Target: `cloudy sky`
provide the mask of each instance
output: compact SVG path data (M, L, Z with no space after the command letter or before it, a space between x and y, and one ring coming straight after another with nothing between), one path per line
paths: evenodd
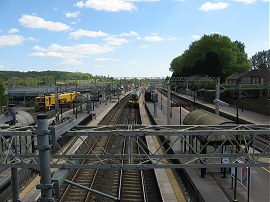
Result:
M190 43L198 39L205 34L217 33L230 37L233 41L238 40L246 44L246 51L250 57L257 52L269 49L269 0L80 0L0 0L0 70L35 71L53 70L86 72L95 75L99 75L119 77L157 77L171 75L169 69L171 60L180 55L189 47Z

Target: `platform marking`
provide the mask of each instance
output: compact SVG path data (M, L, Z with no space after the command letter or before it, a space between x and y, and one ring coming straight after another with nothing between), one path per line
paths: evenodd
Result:
M165 171L169 180L171 184L171 186L178 201L180 202L184 202L186 201L185 196L184 196L182 191L173 173L172 169L165 169ZM150 124L150 122L146 114L146 112L143 117L142 116L143 121L148 122L146 123ZM152 138L154 142L154 144L159 146L160 145L156 137L154 135ZM144 105L142 105L141 108L144 111L146 111ZM160 154L163 152L160 150L158 150L158 153Z
M186 200L181 189L180 188L178 182L177 182L172 170L173 169L166 168L168 169L165 169L166 172L173 189L174 192L178 201L181 202L187 201ZM160 145L156 137L153 137L155 145ZM158 153L160 154L164 153L160 150L158 150ZM166 159L165 161L167 161Z
M32 180L30 184L23 189L19 195L19 198L22 199L32 190L35 189L36 185L38 184L40 180L40 176L37 176L33 179L35 180Z
M270 168L268 167L269 168L262 167L262 169L269 173L270 173Z

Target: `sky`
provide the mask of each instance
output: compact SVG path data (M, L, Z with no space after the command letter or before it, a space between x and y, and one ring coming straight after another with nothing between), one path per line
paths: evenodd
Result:
M204 34L209 35L215 33L227 36L233 41L237 40L244 43L249 58L257 52L269 49L269 0L22 0L0 0L0 71L41 71L50 70L91 73L90 74L117 77L162 77L171 76L172 72L169 71L171 61L188 49L189 45L193 42L200 39Z

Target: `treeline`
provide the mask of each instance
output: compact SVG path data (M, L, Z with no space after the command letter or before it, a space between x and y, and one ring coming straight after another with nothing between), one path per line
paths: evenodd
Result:
M69 83L73 82L76 83L76 81L81 80L89 80L93 78L94 77L93 75L89 73L73 72L51 71L44 71L40 72L34 71L23 72L17 71L0 71L0 80L2 80L5 86L20 86L18 85L29 86L48 85L58 83ZM98 79L104 78L104 76L97 76Z

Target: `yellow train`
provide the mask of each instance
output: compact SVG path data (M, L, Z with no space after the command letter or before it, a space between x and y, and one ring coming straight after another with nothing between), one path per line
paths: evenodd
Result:
M35 97L35 107L38 111L38 109L43 109L45 108L46 110L50 109L50 108L55 106L55 95L53 94L50 95L40 96ZM81 93L73 91L75 92L67 93L63 93L58 95L59 104L62 105L71 105L72 101Z

